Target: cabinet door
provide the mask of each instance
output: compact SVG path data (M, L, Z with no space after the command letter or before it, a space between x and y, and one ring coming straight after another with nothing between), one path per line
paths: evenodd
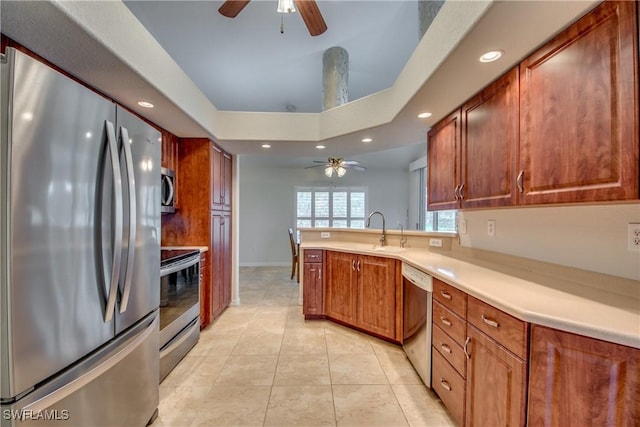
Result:
M356 287L357 283L356 256L351 254L346 253L327 251L327 279L325 282L325 314L334 319L345 322L351 325L356 325L356 306L357 300Z
M211 202L210 210L221 210L223 207L223 190L222 186L223 174L223 164L222 159L223 155L222 151L211 142L210 149L210 162L211 184L210 190L211 194L210 198Z
M232 156L223 152L221 162L222 160L222 178L221 187L222 197L221 197L224 210L230 210L231 208L232 181Z
M200 258L200 325L201 329L207 326L210 322L210 298L211 292L209 286L209 274L208 257L206 252L202 252Z
M474 326L468 325L468 331L470 342L468 348L471 356L467 363L466 404L466 427L501 426L525 426L526 363L521 360L478 330Z
M396 339L396 295L395 268L395 260L387 258L361 255L356 261L356 268L358 275L357 326L370 332L392 339Z
M224 217L218 212L211 212L211 257L212 257L210 277L211 277L210 283L211 319L214 319L223 309L222 291L224 279L223 274L224 259L222 251L223 247L224 223Z
M230 212L225 212L222 214L221 233L221 241L222 263L221 267L222 273L222 286L221 291L222 309L228 307L231 301L231 290L232 286L231 271L231 226L232 225Z
M428 169L427 201L429 210L455 209L460 205L456 194L456 190L459 182L459 150L461 130L460 125L460 110L458 110L434 126L428 133L427 153Z
M532 325L529 388L529 426L579 426L590 427L635 426L640 425L640 350L539 326Z
M323 315L323 276L322 272L323 268L323 263L310 263L306 262L304 265L303 292L303 314L306 316L319 316Z
M638 87L636 25L636 1L607 1L521 63L520 84L522 101L521 112L520 170L523 174L520 204L638 199Z
M515 167L518 138L519 103L518 78L518 68L516 67L470 100L462 108L461 166L460 191L462 208L492 207L513 205L516 201Z

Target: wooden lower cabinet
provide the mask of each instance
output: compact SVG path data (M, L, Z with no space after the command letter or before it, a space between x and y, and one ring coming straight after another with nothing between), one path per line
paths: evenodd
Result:
M469 427L500 426L525 426L526 382L526 363L470 324L467 330L470 339L467 347L470 357L467 363L466 384L466 419L465 426Z
M640 425L640 350L545 327L534 325L532 329L529 383L528 426L536 426L626 427Z
M210 302L209 276L208 259L207 252L201 252L200 257L200 327L201 329L207 326L211 322L210 313L210 308L211 300Z
M464 426L465 396L465 380L446 360L438 351L433 351L432 358L432 388L438 395L448 410L451 416L458 426Z
M434 279L432 358L432 386L443 402L458 425L468 427L479 427L524 426L526 422L527 362L527 348L529 325L441 281Z
M211 314L213 320L230 304L231 298L231 219L230 212L222 211L211 211L211 250L212 254L211 289Z
M323 272L324 266L323 261L324 255L324 251L315 249L308 249L304 251L303 276L303 313L306 318L321 317L324 315L323 300L324 285L323 284L324 276Z
M327 280L325 284L325 314L330 318L347 323L351 325L356 325L357 281L357 273L355 267L355 255L349 253L335 252L329 251L327 254Z
M387 258L328 251L326 258L326 276L324 295L324 312L327 317L339 321L385 338L399 340L397 329L399 325L397 319L401 312L398 288L401 284L396 276L396 260Z
M357 260L358 283L357 290L358 297L357 312L357 326L381 336L394 339L396 335L396 292L397 286L395 278L395 260L392 259L360 255Z

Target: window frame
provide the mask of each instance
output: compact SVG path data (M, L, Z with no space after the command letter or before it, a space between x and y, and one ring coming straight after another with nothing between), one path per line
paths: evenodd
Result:
M343 186L339 187L323 186L296 186L294 189L294 210L295 228L350 228L361 229L360 227L351 227L353 221L365 221L368 210L368 205L369 199L367 186ZM347 216L334 217L333 214L334 193L339 193L342 192L347 192L347 206L346 210ZM311 192L311 216L298 216L298 194L301 192ZM329 217L320 217L316 216L316 193L324 193L328 193L328 205ZM364 193L364 203L363 216L352 216L352 203L352 193ZM334 227L334 220L341 221L346 221L348 227ZM304 227L299 225L300 220L310 221L310 227ZM328 221L328 225L317 226L316 221Z

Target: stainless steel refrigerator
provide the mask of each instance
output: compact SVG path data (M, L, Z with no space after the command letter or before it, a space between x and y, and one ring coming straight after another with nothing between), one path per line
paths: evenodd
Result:
M160 132L91 90L18 51L8 48L1 65L0 228L0 340L1 426L144 426L155 415L158 404L158 325L160 254Z

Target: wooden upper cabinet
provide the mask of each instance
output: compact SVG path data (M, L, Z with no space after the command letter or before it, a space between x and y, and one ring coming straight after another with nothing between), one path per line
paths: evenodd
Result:
M212 181L211 194L211 210L230 210L231 208L232 159L230 155L213 144L211 146L211 177Z
M221 198L224 210L230 210L231 208L232 177L232 157L227 153L223 153L222 160L222 177L221 190L222 196Z
M532 329L529 382L528 426L558 426L611 427L636 426L640 425L640 350L637 349L539 326L533 324Z
M428 210L434 210L455 209L459 207L457 192L459 181L459 152L461 129L460 110L457 110L448 117L438 123L429 131L427 143L428 175L428 191L427 198Z
M172 134L167 131L162 131L161 154L161 166L165 168L171 169L177 172L178 166L178 154L179 140L176 136Z
M638 94L638 55L636 17L636 1L606 1L564 32L522 62L520 71L521 113L520 169L523 173L523 190L519 200L523 204L638 199L639 153L637 98Z
M516 201L515 168L518 139L518 113L519 109L518 68L516 67L468 101L462 108L461 165L459 186L459 193L462 208L492 207L513 205Z

